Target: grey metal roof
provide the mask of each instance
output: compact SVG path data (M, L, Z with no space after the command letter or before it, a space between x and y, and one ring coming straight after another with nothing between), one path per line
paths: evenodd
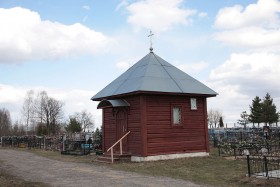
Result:
M94 96L90 100L100 100L107 97L141 91L150 92L178 93L195 94L200 94L210 96L216 96L217 93L197 80L193 78L184 72L170 64L154 53L152 51L122 74Z
M113 100L103 100L98 104L97 109L100 109L108 107L121 107L130 106L130 105L126 100L122 99L115 99Z

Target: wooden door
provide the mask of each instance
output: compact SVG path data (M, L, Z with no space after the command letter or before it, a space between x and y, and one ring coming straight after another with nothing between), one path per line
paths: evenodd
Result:
M117 137L116 141L117 141L127 133L127 112L124 110L121 109L117 112L116 117L116 139ZM122 150L124 151L127 151L127 137L125 137L122 141L122 148L123 146ZM119 150L121 148L119 147L121 146L117 145L115 150Z

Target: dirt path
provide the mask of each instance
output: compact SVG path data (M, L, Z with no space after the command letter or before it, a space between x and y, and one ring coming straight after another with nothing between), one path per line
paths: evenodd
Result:
M98 166L91 164L78 163L64 162L41 157L31 153L27 152L4 149L0 149L0 169L3 169L13 175L29 181L41 182L46 183L52 186L65 186L69 187L88 186L133 186L149 186L153 187L166 186L179 186L196 187L201 186L187 181L171 179L172 178L146 176L138 174L121 171L112 170L108 167L104 166Z

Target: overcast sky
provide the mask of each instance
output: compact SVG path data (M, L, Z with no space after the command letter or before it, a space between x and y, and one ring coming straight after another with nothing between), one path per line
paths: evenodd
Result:
M31 89L37 92L44 90L51 96L65 103L65 116L84 110L92 113L95 119L96 127L101 125L101 111L96 109L97 102L93 102L89 99L148 53L150 45L148 35L150 30L154 32L153 43L154 52L167 61L208 86L218 93L217 97L208 99L208 109L220 110L224 117L224 123L231 125L237 122L242 111L248 110L254 96L264 97L267 92L271 94L279 112L280 105L280 0L213 0L209 1L199 0L106 0L102 1L98 0L40 0L0 0L0 108L5 108L9 110L13 121L21 119L20 113L26 92Z

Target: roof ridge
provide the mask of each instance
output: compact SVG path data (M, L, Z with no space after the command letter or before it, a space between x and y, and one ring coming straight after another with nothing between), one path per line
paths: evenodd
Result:
M128 72L130 70L134 70L130 72L132 73L129 73L129 74L125 80L124 78L124 81L119 85L117 89L115 89L114 93L118 93L117 92L120 88L120 87L126 83L128 79L129 80L131 78L131 74L132 76L133 74L137 69L137 68L141 67L148 66L148 64L144 65L137 66L133 68L133 66L137 64L138 63L136 63L125 71ZM152 52L151 51L148 57L150 60L151 56L151 53L154 53ZM147 58L147 55L140 60L138 62L145 58L146 56ZM142 77L146 77L144 76L139 76ZM146 70L147 72L147 69Z
M158 60L157 55L154 54L155 58L157 61L162 67L163 68L170 78L176 85L179 89L180 90L182 91L180 92L184 92L177 82L175 80L165 68L165 66ZM167 63L171 65L172 66L170 63L166 62Z
M128 73L130 74L126 77L126 80L125 78L123 82L122 80L122 83L117 87L119 88L115 89L114 93L113 91L114 94L118 92L117 91L121 88L120 87L126 83L127 81L128 80L129 80L131 75L135 72L137 68L131 68L134 66L131 67L124 72L128 72L130 70L134 70L130 72L132 73Z

